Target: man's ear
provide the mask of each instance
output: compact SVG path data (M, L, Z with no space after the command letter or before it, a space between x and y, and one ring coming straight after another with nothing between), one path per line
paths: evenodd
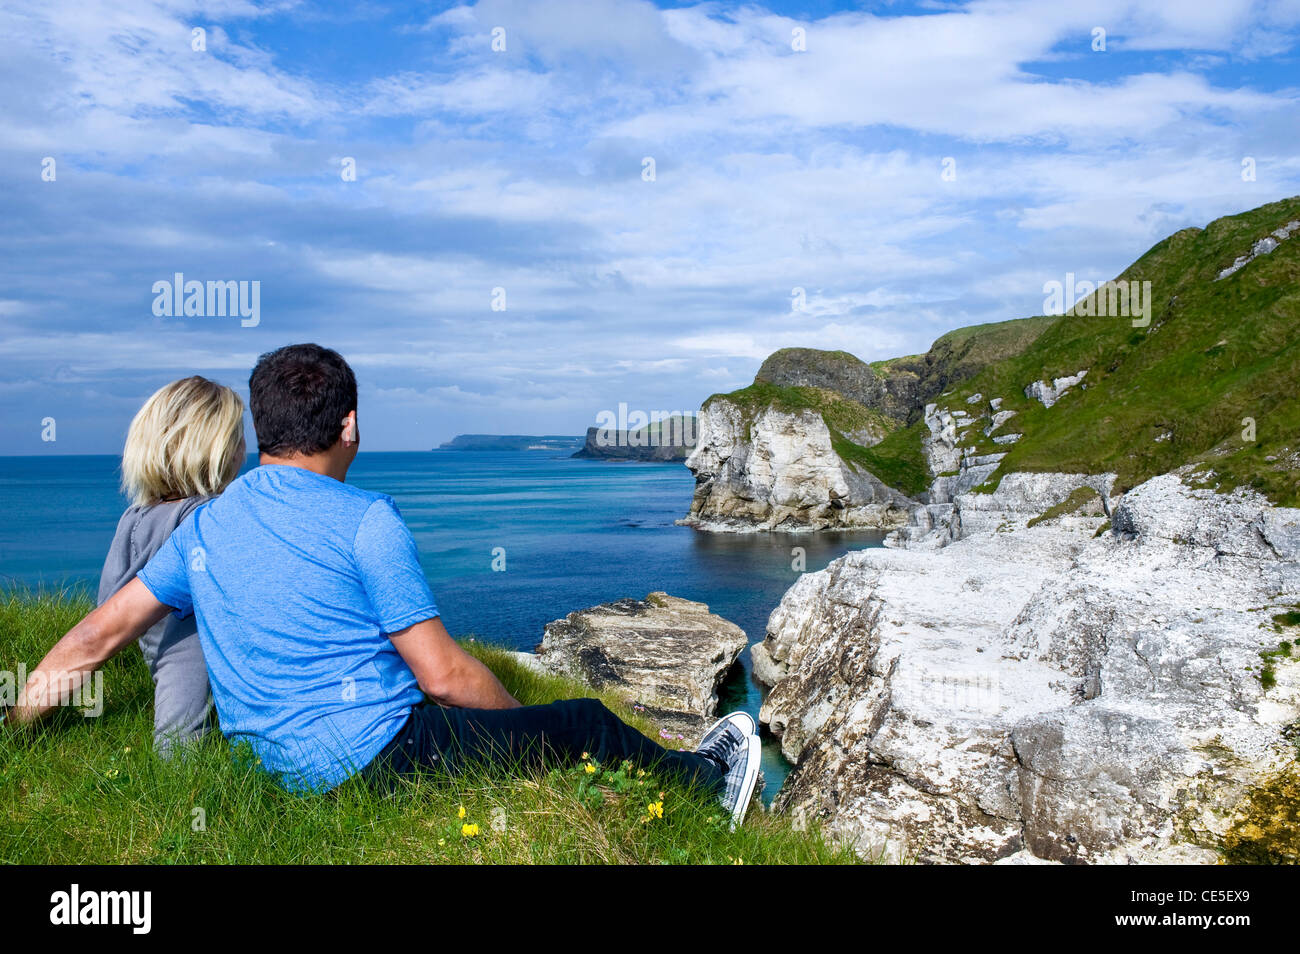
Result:
M355 410L350 412L343 421L342 440L344 444L353 444L357 443L357 414Z

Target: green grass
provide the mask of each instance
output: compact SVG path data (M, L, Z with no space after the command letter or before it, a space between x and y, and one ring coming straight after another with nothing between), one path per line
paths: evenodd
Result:
M1116 472L1118 491L1186 464L1202 463L1219 475L1214 485L1223 491L1246 484L1283 505L1300 505L1300 467L1296 466L1300 425L1300 339L1293 333L1300 321L1300 242L1289 240L1224 280L1215 281L1218 272L1265 234L1300 215L1300 196L1210 223L1205 229L1185 229L1156 244L1118 278L1152 282L1152 319L1149 328L1134 328L1128 318L1068 316L1052 321L1023 352L993 363L957 387L946 403L955 408L971 393L1003 398L1003 409L1018 411L1012 427L1026 436L1010 447L998 473L1017 471ZM1078 386L1049 410L1022 393L1029 382L1073 374L1087 368L1086 388ZM1255 420L1256 440L1243 439L1245 417Z
M936 395L947 388L971 377L990 365L1022 354L1059 320L1061 316L1036 316L961 327L947 333L935 340L926 356L929 369L929 391Z
M852 852L831 846L813 826L797 832L787 820L752 809L743 827L731 834L714 800L679 784L607 766L590 775L580 763L529 774L478 771L457 777L431 775L407 782L394 794L382 795L353 780L322 796L286 794L215 734L188 750L185 759L159 760L152 752L152 686L141 655L132 647L104 667L104 715L91 720L67 709L35 727L0 729L0 863L186 864L387 863L853 863ZM88 596L75 593L0 595L0 670L14 672L21 661L31 669L57 638L90 608ZM500 650L471 641L465 646L492 668L521 703L534 704L577 695L597 696L644 731L654 729L619 700L568 679L534 673ZM646 807L662 792L662 816L650 818ZM476 837L464 837L463 824L478 825Z
M1058 320L1060 316L1037 316L961 327L940 336L925 354L907 356L871 362L870 367L881 378L910 380L918 401L908 416L908 423L914 423L921 418L924 405L952 387L970 378L991 364L1022 353L1046 330Z
M1027 522L1027 526L1032 527L1040 523L1051 520L1064 515L1073 513L1095 498L1099 496L1098 492L1092 487L1080 487L1073 490L1066 499L1051 507Z
M1262 687L1266 690L1272 688L1276 685L1276 671L1275 664L1278 659L1291 657L1293 645L1290 641L1282 640L1276 649L1264 650L1259 653L1263 663L1259 673L1259 677Z
M923 423L915 423L891 432L874 446L864 447L850 441L832 428L832 447L842 459L865 469L889 486L914 497L928 488L930 480L929 470L921 439L927 430Z

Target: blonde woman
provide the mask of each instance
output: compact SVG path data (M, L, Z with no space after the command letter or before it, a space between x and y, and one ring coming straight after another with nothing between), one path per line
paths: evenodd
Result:
M195 375L164 386L147 400L130 424L122 459L122 487L132 503L122 516L103 566L97 600L101 605L134 578L171 534L199 505L219 494L235 479L244 461L243 402L232 389ZM214 722L207 672L194 619L171 614L145 632L139 643L155 685L154 736L156 750L166 758L176 746L200 737Z

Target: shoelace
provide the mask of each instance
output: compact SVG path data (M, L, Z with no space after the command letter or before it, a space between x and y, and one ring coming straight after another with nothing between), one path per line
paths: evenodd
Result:
M731 756L739 745L739 740L729 732L725 732L706 747L699 750L699 754L715 761L724 773L729 769Z

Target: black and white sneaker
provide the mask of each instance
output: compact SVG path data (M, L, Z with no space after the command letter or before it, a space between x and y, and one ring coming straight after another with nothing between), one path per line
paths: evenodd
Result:
M722 718L710 728L696 752L715 762L724 773L725 785L720 801L731 817L731 830L743 821L757 781L761 759L761 747L752 717L743 712L734 712Z
M727 728L728 724L734 725L747 735L757 734L757 727L755 721L751 715L743 711L737 710L726 715L717 720L705 733L696 751L700 751L707 747Z

